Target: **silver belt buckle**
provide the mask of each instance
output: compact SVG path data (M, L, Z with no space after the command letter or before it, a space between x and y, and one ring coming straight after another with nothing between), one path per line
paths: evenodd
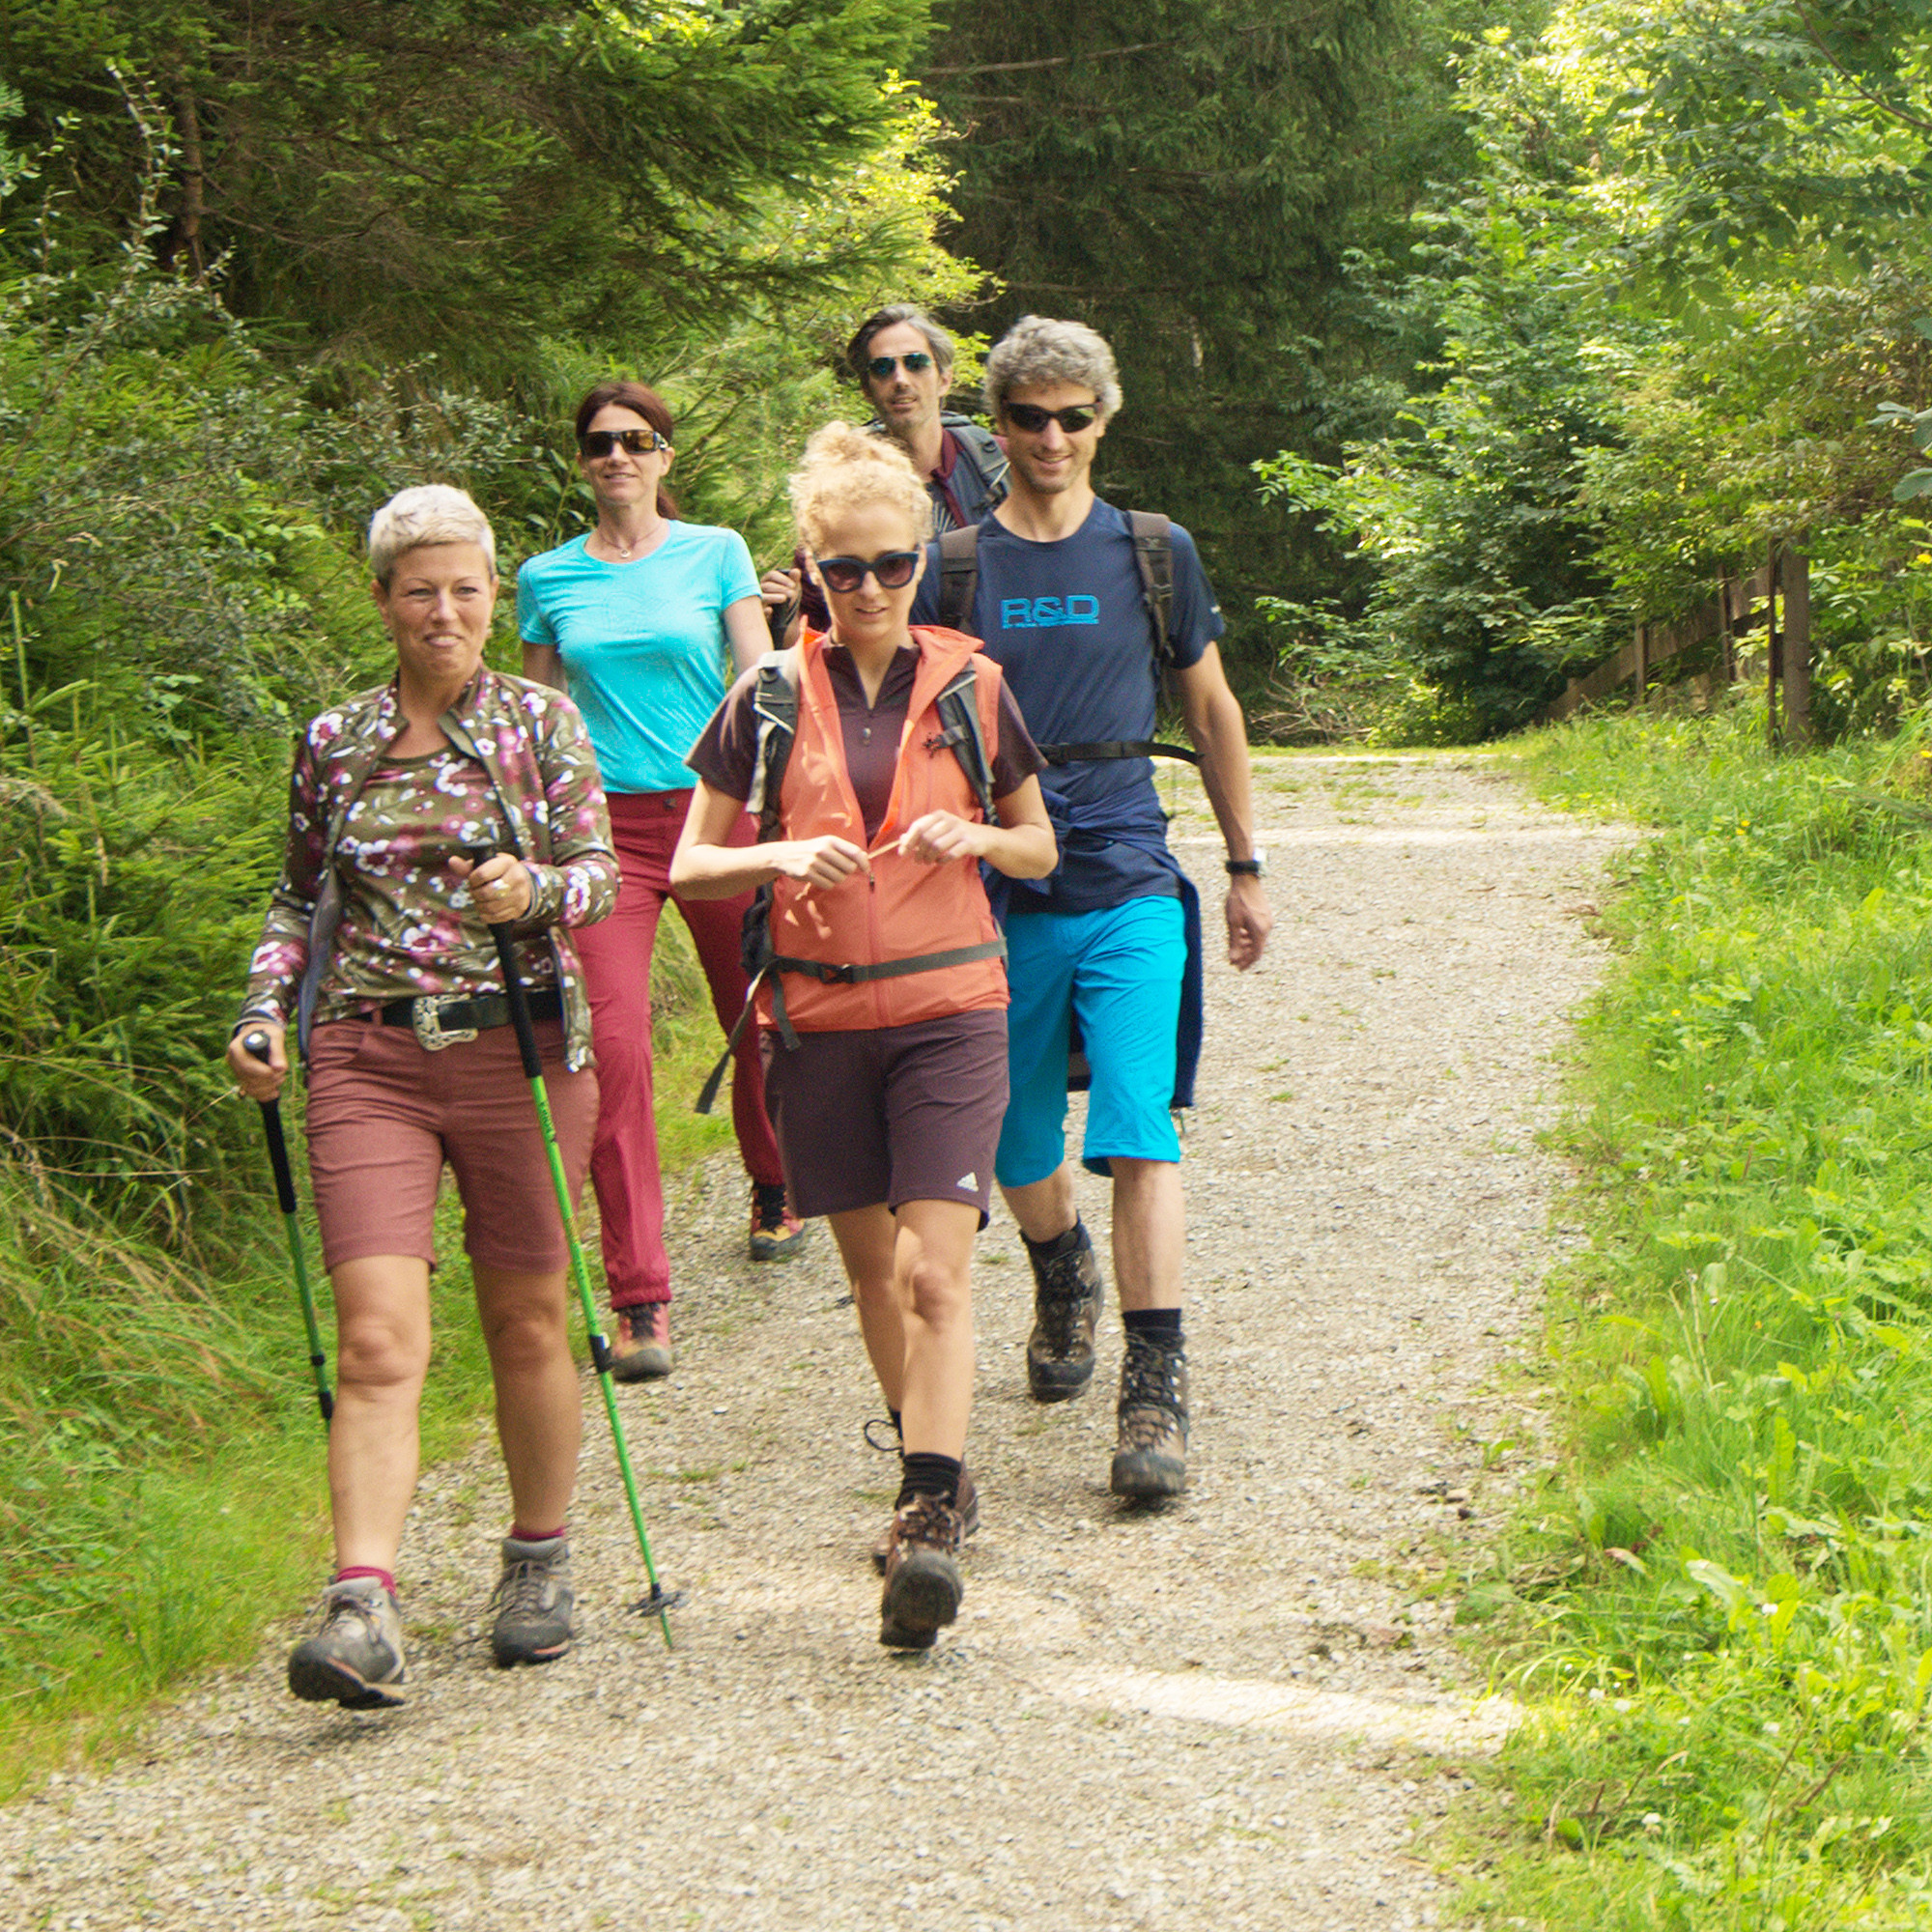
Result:
M449 1046L474 1040L479 1036L476 1028L443 1029L440 1016L445 1007L468 1002L472 996L461 994L441 996L419 996L412 1004L412 1018L414 1034L421 1047L428 1052L439 1052Z

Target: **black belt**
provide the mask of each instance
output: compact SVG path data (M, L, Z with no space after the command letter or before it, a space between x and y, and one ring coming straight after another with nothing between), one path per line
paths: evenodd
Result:
M1112 742L1098 743L1058 744L1037 744L1036 748L1050 764L1116 760L1142 757L1163 756L1200 765L1202 756L1197 751L1154 741Z
M511 1017L509 1000L502 994L483 993L454 996L427 996L395 1000L381 1007L379 1016L383 1025L414 1029L427 1046L435 1037L480 1032L507 1025ZM560 991L552 988L531 993L526 997L532 1021L561 1020L563 1011Z

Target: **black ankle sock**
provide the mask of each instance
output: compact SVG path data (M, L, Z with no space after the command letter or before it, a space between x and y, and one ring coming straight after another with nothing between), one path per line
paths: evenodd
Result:
M904 1456L902 1485L895 1507L903 1507L918 1495L938 1496L950 1506L955 1505L963 1464L962 1461L935 1453L912 1452Z
M1078 1250L1086 1241L1086 1232L1082 1222L1077 1215L1072 1227L1060 1236L1043 1242L1036 1242L1022 1233L1022 1238L1031 1254L1037 1260L1044 1261L1056 1259Z
M1182 1310L1176 1308L1122 1311L1122 1324L1126 1333L1175 1346L1183 1344Z

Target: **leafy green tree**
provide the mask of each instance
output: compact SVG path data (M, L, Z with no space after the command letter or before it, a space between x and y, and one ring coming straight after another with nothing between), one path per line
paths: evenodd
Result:
M916 49L923 14L894 0L852 0L829 11L795 0L612 0L563 6L522 0L45 0L0 9L0 67L25 100L24 146L60 148L41 188L112 246L133 213L147 155L158 153L166 174L157 257L198 274L222 260L230 305L350 364L438 352L453 366L515 381L541 339L654 340L677 320L721 319L756 298L779 301L900 260L909 242L899 210L878 209L874 222L803 223L788 246L772 246L780 211L842 199L853 168L887 145L908 103L883 83Z
M921 75L957 133L959 245L1002 277L998 300L969 319L993 334L1023 311L1077 316L1110 337L1122 361L1126 407L1106 440L1100 487L1125 503L1169 509L1201 536L1226 608L1238 627L1258 592L1332 577L1333 555L1254 498L1248 466L1285 445L1328 456L1363 426L1364 374L1402 375L1344 284L1345 258L1459 152L1443 60L1461 10L1404 0L1168 0L1134 6L978 0L937 8L941 24ZM1388 385L1367 405L1374 414L1388 403Z

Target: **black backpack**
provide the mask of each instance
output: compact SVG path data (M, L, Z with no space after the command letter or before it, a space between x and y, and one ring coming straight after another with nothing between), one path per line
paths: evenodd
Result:
M1152 635L1157 677L1172 668L1171 612L1173 582L1173 544L1170 519L1158 513L1127 511L1127 518ZM940 537L940 625L970 633L978 583L978 526L946 531ZM1164 755L1200 765L1200 753L1196 750L1151 741L1037 745L1038 752L1051 764Z

